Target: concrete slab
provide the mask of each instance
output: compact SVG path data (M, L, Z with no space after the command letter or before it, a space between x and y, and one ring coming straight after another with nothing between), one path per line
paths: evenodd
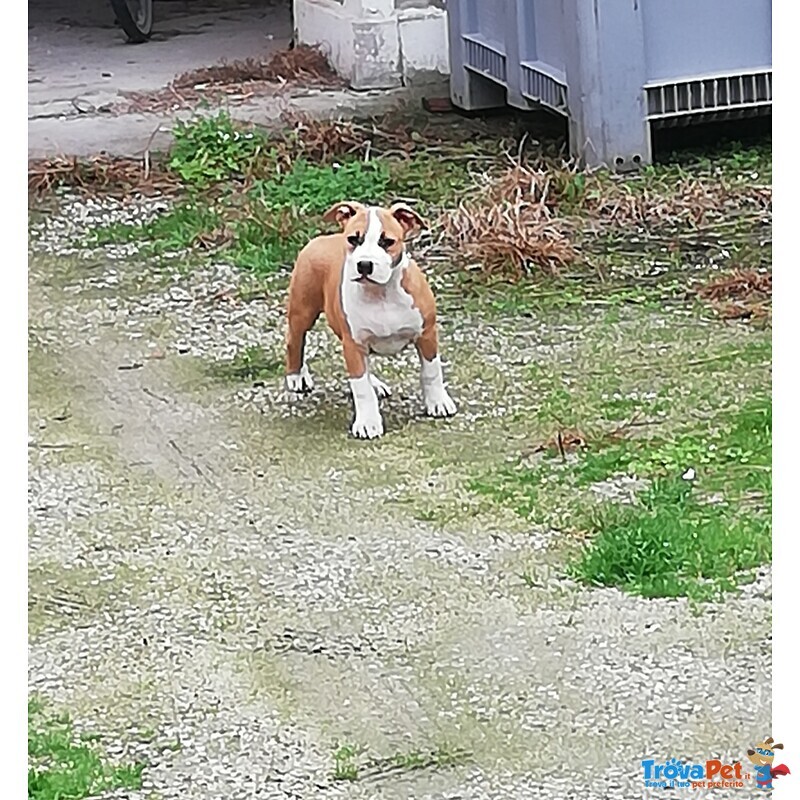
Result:
M117 156L141 157L146 150L163 151L168 150L172 137L171 130L176 120L185 119L195 114L218 113L216 108L169 114L127 114L120 116L93 115L62 117L40 117L29 120L28 158L44 158L59 155L91 156L102 152ZM419 101L419 96L406 87L394 90L369 92L307 90L294 96L263 97L242 105L232 105L226 108L234 119L269 127L277 124L282 112L288 109L300 111L319 117L356 117L382 113L399 106L405 106Z

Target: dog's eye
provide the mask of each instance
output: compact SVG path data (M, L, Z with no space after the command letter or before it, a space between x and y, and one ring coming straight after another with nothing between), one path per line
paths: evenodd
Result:
M394 245L396 240L381 235L379 240L379 244L382 248L387 249Z
M361 237L359 233L357 233L347 237L348 242L354 247L360 246L361 242Z

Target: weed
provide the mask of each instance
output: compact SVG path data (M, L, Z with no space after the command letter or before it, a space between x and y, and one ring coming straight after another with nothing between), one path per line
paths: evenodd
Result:
M389 185L389 171L378 162L351 161L340 166L314 165L302 159L294 162L289 170L265 180L254 181L249 189L223 201L208 202L197 192L165 213L144 224L116 224L94 231L94 244L105 244L121 241L141 241L143 252L153 255L178 252L193 248L208 249L223 247L233 264L262 275L291 264L299 251L309 239L320 232L319 216L337 201L351 197L386 199Z
M96 749L83 742L90 741L85 737L76 737L68 715L48 715L39 699L33 698L28 701L28 800L78 800L116 789L141 789L144 764L137 764L112 767L105 763Z
M296 209L299 214L321 214L337 202L348 199L358 199L364 202L385 202L389 186L389 173L387 167L380 161L365 162L353 161L339 165L314 165L303 159L297 159L288 171L264 181L256 181L248 194L270 211L286 208Z
M359 771L355 760L361 751L358 747L350 745L342 745L334 752L334 758L335 764L333 776L335 780L346 781L354 781L358 779Z
M736 270L729 274L718 275L697 290L697 296L709 302L719 315L728 319L742 319L766 317L771 313L772 277L770 272L751 270Z
M174 140L169 166L187 185L201 188L230 179L243 177L256 157L266 144L263 135L254 130L247 130L235 123L226 112L221 112L215 116L201 117L185 122L177 122L173 132Z
M415 204L423 215L430 215L437 209L448 205L454 197L467 190L472 181L468 168L468 162L463 158L452 160L437 158L424 152L414 156L412 160L400 160L386 163L390 172L390 185L396 198L406 198Z
M279 266L290 264L307 241L319 232L318 217L338 201L352 197L383 199L388 191L388 171L378 162L350 162L339 166L313 165L301 159L293 163L290 170L263 181L256 181L248 192L238 213L232 214L233 243L230 252L231 259L237 265L261 274L273 271Z
M459 139L467 125L445 137L399 119L375 120L370 124L337 120L318 121L296 114L286 116L284 130L268 133L246 129L224 113L179 124L167 174L195 195L181 205L193 206L192 215L208 216L200 225L192 224L185 209L164 215L162 225L112 227L98 234L98 242L145 239L144 254L158 254L179 246L210 250L225 247L229 261L261 275L291 263L298 249L318 231L314 217L342 198L386 202L400 197L413 201L434 225L434 236L426 254L465 263L465 255L478 263L480 277L504 275L521 287L553 285L554 291L523 291L524 299L510 299L519 292L506 286L496 302L496 313L514 313L547 305L561 307L590 301L605 304L662 302L665 293L679 297L686 288L686 263L726 263L738 269L739 241L743 245L741 265L763 267L768 240L748 254L747 245L768 220L771 202L769 149L724 150L721 157L695 157L649 167L632 176L615 176L603 171L580 171L573 165L542 154L547 147L510 165L488 130ZM724 317L769 318L768 308L760 302L753 310L736 302L718 309ZM79 173L69 166L55 176L46 170L31 177L34 186L49 186ZM220 78L262 65L255 63L214 67ZM569 264L582 279L553 280ZM379 151L384 158L368 160Z
M180 180L166 169L163 159L155 157L150 161L147 170L142 161L138 159L102 155L84 159L73 157L62 157L28 160L28 190L31 195L41 197L60 187L70 187L77 191L95 194L105 192L115 192L128 196L134 191L149 195L175 193L180 187Z
M408 771L431 768L442 768L461 763L468 758L469 753L463 749L440 746L432 750L421 750L404 753L398 753L386 759L376 760L373 764L373 771L377 772L381 767Z
M500 273L517 280L540 271L550 276L575 259L575 251L565 232L563 221L554 216L549 199L550 177L547 172L518 164L498 175L484 176L470 193L470 199L461 201L455 209L447 210L440 221L451 247L459 253L465 253L479 260L487 273Z

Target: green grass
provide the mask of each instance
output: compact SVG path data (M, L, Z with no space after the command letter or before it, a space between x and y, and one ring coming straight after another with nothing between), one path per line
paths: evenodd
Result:
M219 112L216 116L200 117L184 122L178 121L173 130L174 143L170 156L169 166L187 185L202 188L227 180L243 178L256 157L267 147L264 135L256 129L248 129L236 124L226 112Z
M154 255L158 255L168 252L178 252L193 247L201 235L217 229L223 220L217 208L198 198L193 197L174 206L151 221L142 224L128 223L114 223L108 226L97 228L93 234L93 242L99 244L110 244L120 242L142 242L144 252Z
M768 562L771 557L771 531L768 513L752 513L736 505L713 503L700 496L693 483L680 477L656 478L633 507L610 504L605 505L592 522L596 535L572 569L572 574L588 584L618 587L626 591L648 597L667 597L687 595L696 599L706 598L713 592L734 588L738 574Z
M333 779L340 781L357 781L359 772L356 760L361 751L358 747L351 745L343 744L334 753L334 766Z
M112 766L106 763L94 743L97 737L91 735L77 736L68 715L55 715L48 712L40 700L33 698L28 701L28 800L79 800L117 789L141 789L143 764Z
M365 749L352 745L346 744L338 747L334 754L334 769L333 776L335 780L354 782L365 778L374 779L384 775L428 769L442 769L463 763L468 759L470 754L465 750L442 745L430 750L419 750L395 753L386 757L366 757Z
M646 594L688 594L729 585L737 573L770 561L769 499L771 492L771 342L768 332L706 323L684 310L654 314L638 306L618 313L598 312L587 322L586 312L563 315L567 333L544 333L544 343L557 346L552 354L540 353L532 364L520 368L534 401L524 415L507 417L510 446L501 461L470 472L465 481L482 513L497 507L555 532L566 559L583 565L579 577L588 583L614 581L626 590ZM648 581L644 562L600 569L615 551L624 560L632 555L618 543L629 539L640 543L649 558L653 553L641 543L673 515L677 550L694 542L688 535L690 524L710 540L708 553L719 556L716 573L698 554L700 569L665 567L671 579ZM623 475L653 482L654 494L642 498L642 507L618 508L606 496ZM536 447L566 428L581 431L586 445L561 455L555 447L543 450ZM691 468L696 473L691 492L671 511L660 506L672 502L668 488ZM552 329L557 332L561 322L551 313ZM588 540L583 551L578 543Z
M270 272L281 266L289 266L306 242L324 229L331 230L330 225L324 226L319 218L334 204L344 199L356 198L386 202L389 190L389 172L382 162L351 161L340 166L311 164L299 158L287 172L276 175L270 179L257 181L242 199L241 213L233 215L231 226L234 238L228 254L234 264L261 274Z
M734 588L738 575L771 560L770 496L771 492L771 398L766 394L752 398L735 411L721 411L701 428L660 439L629 439L595 443L566 462L546 457L534 465L507 465L471 481L469 488L533 520L559 494L571 498L572 526L590 532L591 540L573 562L572 573L587 584L615 586L643 596L705 596L711 591ZM621 475L648 479L652 483L633 506L590 502L584 492L587 486ZM557 524L557 518L538 518L544 524ZM693 469L693 479L684 478Z
M266 380L283 374L284 366L282 359L271 356L260 346L250 346L240 351L229 361L218 361L209 366L209 371L212 376L220 379L233 382Z
M203 238L213 238L222 231L226 258L237 266L264 275L290 265L303 245L315 235L332 227L321 222L321 215L338 201L354 197L389 203L390 174L382 162L350 161L339 166L311 164L299 158L287 172L277 172L269 179L254 181L250 188L235 195L214 198L195 189L188 197L151 221L141 224L115 224L95 230L93 237L94 244L141 241L143 253L156 256L169 252L179 252L199 246Z
M494 173L510 166L496 135L485 131L471 138L454 131L447 146L431 148L423 136L370 160L328 131L329 149L310 160L300 134L291 131L274 134L243 126L222 112L213 117L199 117L178 125L167 167L180 178L185 190L172 209L145 225L113 225L95 232L93 241L102 244L124 241L139 241L146 256L194 250L195 258L220 257L260 277L288 268L307 239L332 227L321 224L320 216L331 204L346 199L388 203L399 198L411 200L423 215L434 221L441 210L457 206L474 184L473 172ZM728 263L734 268L754 261L762 265L770 247L749 248L759 222L750 215L727 215L712 237L705 235L721 218L688 231L670 224L668 214L652 229L624 221L590 226L569 224L581 256L571 271L583 277L540 278L513 287L496 285L484 303L494 315L534 313L544 308L586 304L661 303L665 296L680 298L686 287L686 265ZM769 143L753 147L725 145L713 152L681 153L668 163L646 167L637 175L621 178L602 171L579 173L564 168L558 159L534 160L534 166L548 172L548 194L558 217L580 221L602 198L611 209L626 198L647 196L644 207L649 208L667 200L690 180L717 186L733 194L754 184L767 184L771 177L771 155ZM655 264L660 267L658 280L641 279Z

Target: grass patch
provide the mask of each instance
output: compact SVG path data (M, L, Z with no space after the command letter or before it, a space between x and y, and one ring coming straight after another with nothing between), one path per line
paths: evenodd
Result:
M146 256L193 249L200 253L223 250L225 259L261 277L290 265L305 242L321 231L318 216L334 203L349 198L386 204L400 198L410 201L432 222L433 236L416 244L415 251L423 260L450 261L457 269L469 265L479 293L481 280L505 277L506 286L497 284L496 315L586 303L654 303L686 293L687 266L696 274L699 264L762 269L769 249L771 154L769 144L751 148L725 146L713 154L683 154L672 162L643 168L637 175L619 176L602 171L581 171L554 154L558 150L534 143L526 148L513 124L459 122L456 126L390 117L369 121L319 120L287 113L283 130L268 132L240 125L223 113L178 124L164 178L179 182L185 194L172 211L143 226L112 226L97 233L95 242L140 241ZM66 177L36 174L34 184L43 186ZM741 318L768 318L769 308L759 306L756 314L743 314Z
M94 743L97 737L89 735L77 736L67 715L54 715L47 712L42 702L35 697L28 701L28 800L79 800L117 789L141 789L143 764L112 766L104 762Z
M590 585L614 586L647 597L669 597L687 595L695 599L706 599L714 593L735 588L737 574L769 562L771 555L771 528L768 514L749 514L745 509L714 503L700 497L692 482L678 477L656 479L634 507L609 504L603 507L591 524L598 533L573 567L572 574Z
M385 201L389 188L389 172L381 162L351 161L340 166L312 164L301 159L294 162L288 171L263 181L256 181L242 198L239 207L230 210L228 255L237 266L253 270L257 274L265 274L292 263L300 249L315 235L321 232L320 216L337 202L351 197L372 198L377 202Z
M229 361L214 362L208 369L210 375L219 379L232 382L247 382L264 381L282 375L284 371L284 362L270 355L260 346L250 346L240 351Z
M93 242L97 244L112 244L120 242L142 242L142 250L149 255L159 255L170 252L179 252L197 246L202 236L219 228L222 220L215 206L198 199L193 198L176 204L172 209L143 224L115 223L108 226L97 228L93 233Z
M173 130L174 142L168 167L187 185L201 188L227 180L243 178L259 153L266 145L263 134L254 129L246 129L234 123L227 113L221 112L215 116L200 117L184 122L178 121Z
M404 773L426 769L442 769L463 763L469 759L471 753L461 748L454 748L444 745L428 750L418 750L407 752L399 752L386 757L365 757L365 749L350 745L342 745L334 753L334 771L333 776L335 780L352 782L364 779L373 779L400 773Z
M540 398L522 425L512 421L513 428L540 432L504 464L469 478L467 485L483 501L501 505L525 519L559 531L575 576L592 585L612 585L647 596L689 595L698 599L734 586L748 570L770 561L771 403L769 390L770 340L761 332L715 342L694 339L704 328L695 322L683 336L680 328L650 327L635 334L622 319L613 322L613 338L591 337L551 362L544 359L529 367L530 383ZM621 506L608 499L627 490L623 477L645 479L651 485L633 506ZM595 330L604 331L608 322L597 320ZM589 542L577 551L577 541Z
M681 435L667 441L622 441L607 447L589 451L580 459L575 471L577 483L586 485L617 474L663 477L693 469L701 475L703 486L709 490L729 490L769 492L771 470L771 404L769 398L756 398L734 414L732 426L725 430L712 423L706 432Z
M276 168L272 177L251 181L250 185L226 197L202 193L202 188L224 175L231 177L246 169L241 160L250 150L222 151L215 156L202 157L191 147L186 156L173 155L173 168L181 170L191 190L189 196L158 217L143 224L113 224L93 231L92 243L141 242L142 253L153 256L190 250L201 252L223 250L231 263L263 276L290 265L304 244L323 230L320 216L335 202L352 197L370 198L377 202L389 202L390 172L382 162L349 161L340 165L314 164L300 158L282 173ZM222 133L205 122L201 132L204 137ZM187 145L179 140L180 148Z
M343 781L354 781L358 779L359 772L356 760L362 750L354 745L340 745L334 753L334 769L333 776L334 780Z

